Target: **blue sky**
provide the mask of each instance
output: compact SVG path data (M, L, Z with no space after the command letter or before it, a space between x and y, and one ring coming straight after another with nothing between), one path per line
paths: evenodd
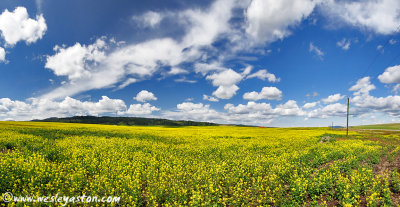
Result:
M400 3L396 0L376 0L354 1L332 0L257 0L175 1L87 0L52 1L48 0L25 1L19 0L5 0L0 2L0 120L25 120L78 115L97 115L155 117L184 120L208 121L220 123L257 125L262 126L316 126L345 125L347 96L351 101L351 125L400 122L400 98L397 94L400 88L400 38L398 29L400 25Z

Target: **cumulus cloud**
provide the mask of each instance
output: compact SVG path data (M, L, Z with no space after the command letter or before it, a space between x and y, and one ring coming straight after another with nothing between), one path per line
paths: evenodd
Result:
M334 103L344 98L345 96L340 94L340 93L332 95L331 95L326 98L322 99L321 101L326 104L333 103Z
M305 109L308 109L316 107L316 105L320 102L309 102L311 103L307 103L303 105L304 110Z
M274 109L271 105L266 103L258 103L251 101L246 104L247 105L239 104L236 107L232 104L225 104L224 109L228 111L229 114L250 114L254 117L263 115L264 116L269 116L269 118L271 118L279 116L298 116L306 114L298 107L297 103L293 100L290 100L286 102L287 103L277 105Z
M394 0L375 0L353 1L328 0L323 2L323 8L324 14L330 16L332 19L339 20L349 25L365 30L370 30L375 32L379 34L385 34L383 35L392 34L399 31L396 30L400 22L399 10L400 8L400 1Z
M215 86L219 86L223 85L225 86L234 85L241 81L243 77L238 73L231 69L229 69L219 73L215 73L211 75L207 76L207 78L205 79L212 80L212 84Z
M274 112L280 115L285 116L300 116L305 115L305 112L301 110L297 104L297 102L293 100L290 100L286 102L287 103L277 105L275 109L274 108Z
M396 66L389 67L385 69L385 72L378 76L378 78L380 81L380 82L388 84L395 83L400 83L400 65L396 65Z
M258 103L251 101L246 104L247 105L239 104L236 106L232 104L226 104L224 107L225 110L227 110L229 114L252 114L256 113L266 115L272 115L274 114L273 109L270 104L266 103Z
M126 111L120 111L119 110L118 115L149 115L153 113L154 111L158 111L161 109L159 108L158 108L149 104L150 103L145 103L143 104L134 104L130 105L129 109Z
M215 96L221 99L229 99L233 97L239 89L239 87L235 85L231 85L227 86L222 85L218 87L217 90L212 93Z
M350 49L351 41L349 39L343 38L342 40L337 42L337 46L343 49L343 50L347 50Z
M224 67L218 62L214 61L210 63L195 63L194 65L194 69L196 73L200 73L204 76L208 74L209 72L218 71L223 71L228 69Z
M310 15L317 3L317 1L307 0L283 0L279 1L271 0L253 0L246 11L246 17L247 21L246 30L247 34L251 36L257 43L272 42L279 39L282 39L291 34L291 32L289 28L295 26Z
M365 94L360 96L356 96L352 99L352 103L358 107L359 107L367 111L382 112L384 112L394 117L400 117L400 113L399 109L400 105L400 96L375 97L368 94Z
M202 103L183 102L183 103L177 105L177 110L175 111L165 111L163 114L165 117L174 119L183 120L205 121L212 122L217 122L223 120L222 114L212 109L210 109L210 105L205 105Z
M369 91L374 90L376 88L370 81L370 77L366 77L359 79L356 83L356 84L352 86L349 90L354 92L353 94L357 96L358 95L364 95L369 94Z
M263 99L270 100L280 100L282 97L282 91L275 87L263 87L261 91L259 93L255 91L246 93L243 95L243 99L250 100L259 100Z
M203 100L205 100L213 102L217 102L220 101L216 98L212 96L210 96L203 94Z
M69 47L56 47L56 54L48 57L46 67L54 71L56 75L67 76L70 81L48 93L41 96L41 98L61 99L66 96L70 96L75 95L84 91L109 87L113 87L128 76L138 80L149 79L166 68L177 68L182 64L187 62L192 63L205 57L205 53L211 48L211 44L221 35L230 31L229 22L232 16L232 10L235 5L233 0L220 0L215 2L208 8L203 10L197 9L189 9L176 13L169 13L167 18L173 18L178 25L184 29L184 33L182 37L176 40L168 37L157 38L137 43L113 46L111 41L102 40L107 43L102 47L96 47L97 43L88 46L77 43L73 46ZM219 96L230 97L236 93L237 86L233 85L221 85L215 93ZM77 53L71 61L71 53ZM172 70L172 73L182 72L184 71ZM176 79L183 81L183 79Z
M180 119L199 121L204 121L222 123L251 124L249 125L266 125L271 123L276 118L280 116L288 117L293 116L302 116L306 114L298 107L295 101L291 100L283 104L277 105L274 109L269 103L258 103L251 101L246 104L240 104L236 105L230 104L225 104L223 113L210 108L210 105L206 105L202 103L185 102L177 105L177 110L173 111L164 111L162 116L169 118L176 119Z
M262 80L263 80L267 79L268 81L273 83L278 82L280 82L280 78L276 78L276 76L274 74L270 73L265 69L261 69L263 70L260 70L254 73L247 76L246 78L249 79L254 78L258 78Z
M336 104L332 104L325 106L326 107L316 109L308 113L308 117L313 118L326 118L334 116L339 116L343 117L346 116L347 112L347 105L342 104L338 103L334 103Z
M8 46L13 46L20 41L24 41L28 44L33 43L42 38L47 30L47 26L43 15L39 15L34 19L29 18L29 16L26 7L17 7L12 13L6 9L3 13L0 14L0 28L1 34L5 41Z
M146 90L143 90L139 92L134 99L137 101L142 102L152 101L157 100L157 98L153 93Z
M106 96L102 96L100 100L96 102L86 101L82 101L69 97L67 97L60 101L55 101L48 99L42 99L32 98L26 101L15 101L8 98L4 98L0 99L0 119L3 120L9 119L18 120L24 120L41 119L51 117L65 117L79 115L92 115L96 116L101 115L148 115L155 111L161 110L160 109L147 103L143 104L133 104L128 109L123 100L117 99L111 99Z
M244 77L240 74L231 69L228 69L221 72L212 74L207 76L206 78L207 80L211 80L214 86L218 86L217 90L213 92L213 95L219 98L224 99L229 99L234 96L239 88L236 84L240 82L243 78Z
M106 43L102 38L97 40L94 44L88 46L77 43L71 47L65 48L58 46L55 47L54 50L56 54L52 56L48 56L46 62L45 67L53 71L55 75L60 76L67 76L69 80L75 81L74 80L86 78L90 78L91 74L90 67L95 66L106 58L104 49L106 48Z

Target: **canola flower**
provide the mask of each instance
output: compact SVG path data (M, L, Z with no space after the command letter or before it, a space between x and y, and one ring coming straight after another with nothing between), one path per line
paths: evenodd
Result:
M388 172L384 176L374 174L373 169L387 150L382 144L360 138L321 143L321 136L329 132L333 136L340 136L346 133L341 131L331 131L326 128L261 128L224 126L202 127L138 127L50 123L12 122L0 122L0 192L11 192L15 195L80 195L121 196L121 202L101 205L118 206L306 206L326 206L328 202L334 200L341 206L359 206L364 203L369 206L393 205L391 198L393 194L400 191L400 176L398 171ZM42 206L38 202L27 205ZM0 196L0 205L6 206ZM350 135L359 136L354 131ZM396 154L399 149L391 151ZM24 206L18 202L16 206Z

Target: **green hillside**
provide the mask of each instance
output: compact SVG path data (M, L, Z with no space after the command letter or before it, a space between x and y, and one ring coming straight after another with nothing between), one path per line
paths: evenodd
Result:
M400 130L400 123L392 123L390 124L385 124L369 125L364 125L352 127L352 128L361 129L376 129L393 130Z
M101 117L89 116L73 116L75 117L59 118L50 118L42 120L34 120L32 121L47 122L51 122L74 123L97 124L115 125L134 126L132 125L147 126L153 126L157 125L162 126L217 126L218 124L207 122L184 121L182 120L177 121L175 120L162 119L152 118L130 117L109 117L105 116Z

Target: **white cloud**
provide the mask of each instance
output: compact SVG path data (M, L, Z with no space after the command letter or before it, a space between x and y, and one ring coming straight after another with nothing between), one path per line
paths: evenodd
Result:
M208 80L212 80L212 84L215 86L218 86L217 90L213 92L213 95L217 97L218 98L225 99L229 99L234 96L239 88L236 84L240 82L243 78L244 77L240 74L231 69L228 69L221 72L212 74L213 75L209 75L205 78Z
M4 49L5 48L0 47L0 62L5 62L6 60L6 53Z
M195 63L194 65L194 69L196 73L200 73L204 76L210 72L215 71L223 71L228 69L226 68L221 66L220 63L216 62L212 62L208 64L206 63Z
M279 1L273 0L253 0L247 9L246 14L247 23L246 32L259 43L272 42L279 39L282 39L291 34L289 27L295 26L310 15L317 3L317 1L307 0L283 0Z
M255 91L246 93L243 95L243 99L250 100L259 100L263 99L270 100L280 100L282 97L282 91L275 87L263 87L260 93L256 92Z
M277 105L275 109L274 108L274 112L280 115L285 116L300 116L305 115L305 112L300 109L297 104L296 101L292 100L290 100L286 102L287 103Z
M246 78L249 79L254 78L258 78L262 80L268 79L269 82L274 82L272 83L279 82L280 82L280 78L275 78L277 77L273 74L271 73L267 73L269 72L265 69L261 69L263 70L260 70L254 73L247 76Z
M400 65L396 65L396 66L389 67L385 69L385 72L378 76L378 78L380 81L380 82L389 84L394 83L400 83Z
M6 111L3 110L0 116L6 118L11 118L15 120L26 120L44 118L56 116L61 117L77 115L97 115L103 113L115 113L120 110L125 110L126 107L123 101L118 99L110 99L107 97L103 96L102 99L97 102L82 102L73 98L67 97L63 100L59 102L55 102L47 99L30 99L28 103L20 101L13 101L7 98L0 99L0 105L7 109Z
M133 83L136 83L138 80L134 78L129 78L125 80L122 84L118 86L118 89L122 89L128 86Z
M134 104L130 105L129 109L126 111L118 112L118 115L149 115L153 113L155 111L159 111L160 109L156 107L149 104L150 103L145 103L143 104Z
M343 50L347 50L350 49L351 41L351 40L344 38L342 40L337 42L337 46L343 49Z
M160 24L163 18L163 14L161 13L150 11L147 12L141 16L133 16L132 18L143 26L146 27L151 27L153 28Z
M206 77L207 80L212 80L212 84L215 86L222 86L220 85L227 86L234 85L241 81L243 77L238 73L231 69L229 69L219 73L215 73Z
M374 90L376 88L370 81L370 77L366 77L359 79L356 83L356 84L352 86L349 90L354 92L353 94L357 96L358 95L362 95L369 94L369 91Z
M207 121L210 122L217 122L223 120L223 114L216 111L212 109L210 109L210 105L205 105L201 103L184 102L182 103L177 105L177 111L166 111L162 114L168 118L182 120Z
M392 46L393 45L397 43L397 40L393 39L390 39L389 42Z
M326 118L334 116L346 116L347 112L347 105L342 104L338 103L334 103L336 104L332 104L325 106L326 107L316 109L308 113L308 117L313 118Z
M137 101L142 102L152 101L157 100L157 98L153 93L146 90L143 90L139 92L134 99Z
M48 56L46 62L45 67L53 71L55 75L60 76L66 76L72 81L85 78L90 78L91 74L90 67L95 66L100 62L106 59L105 51L102 49L106 49L106 43L103 39L99 39L93 44L88 46L77 43L73 46L68 48L65 48L57 46L54 49L56 53L54 56Z
M212 43L221 35L230 31L229 22L232 15L232 10L235 5L233 0L219 0L214 3L208 8L203 10L197 9L190 9L175 13L168 13L169 16L163 18L173 18L179 27L183 27L184 33L182 37L176 40L167 37L149 40L138 43L123 45L115 45L112 40L106 43L104 48L96 48L95 44L87 46L78 43L71 47L67 48L57 48L56 54L48 57L47 67L54 71L56 75L67 76L70 81L48 93L41 96L41 98L60 99L66 96L71 96L86 91L110 87L114 87L128 76L136 79L139 81L153 77L157 73L161 73L168 74L162 69L167 68L177 68L180 64L188 62L193 63L198 60L202 60L207 57L207 51L212 51ZM215 93L227 97L233 96L237 90L234 85L223 85ZM185 78L181 78L174 81L195 82ZM71 58L72 52L78 53ZM88 49L95 46L93 50ZM171 73L179 72L176 70Z
M270 104L264 103L258 103L251 101L246 104L247 105L239 104L236 106L235 106L232 104L226 104L224 107L224 109L228 111L229 114L247 114L256 113L266 115L273 115L273 109Z
M217 102L220 101L216 98L212 96L210 96L203 94L203 100L205 100L213 102Z
M374 0L352 1L328 0L323 2L323 13L329 16L333 19L342 21L350 25L358 28L363 29L371 30L379 34L393 34L396 30L400 22L399 10L400 8L400 1L396 0Z
M218 0L212 4L210 8L203 11L196 9L192 9L186 10L178 15L181 20L192 25L183 39L183 44L188 45L198 46L205 45L209 45L214 42L219 35L230 31L229 21L232 16L232 9L236 6L235 1L231 0Z
M229 114L249 114L253 116L251 117L257 117L268 116L269 118L273 118L279 116L300 116L305 114L298 106L296 102L297 101L290 100L286 102L287 103L277 105L276 108L272 108L270 104L264 103L248 102L247 105L237 104L239 105L235 106L232 104L225 104L224 109L228 111Z
M175 79L174 80L175 82L179 82L192 83L197 83L197 80L190 80L185 77L181 77L183 78Z
M26 8L22 7L18 7L12 12L10 12L6 9L0 16L0 28L1 34L5 41L8 46L13 46L20 41L24 41L28 44L33 43L42 38L45 33L47 29L47 26L43 15L39 15L34 19L29 18L28 13Z
M399 112L400 104L400 96L375 97L368 94L367 94L356 96L352 99L352 103L358 107L359 107L366 110L367 111L373 111L384 112L392 116L396 117L400 117L400 110Z
M245 68L244 69L242 73L241 72L242 76L248 76L246 75L250 74L251 70L252 72L253 66L249 66L251 65L248 66Z
M320 102L310 102L312 103L307 103L303 105L304 110L305 109L308 109L316 107L316 105Z
M331 95L326 98L322 99L321 101L326 104L333 103L334 103L344 98L345 96L340 94L340 93L332 95Z
M160 109L147 103L143 104L134 104L130 106L128 110L123 100L117 99L111 99L106 96L102 96L100 100L96 102L78 100L68 97L60 101L55 101L48 99L43 99L31 98L25 102L21 101L16 101L6 98L0 99L0 119L3 120L9 119L18 120L23 120L42 119L50 117L65 117L79 115L93 115L95 116L112 114L113 115L148 115L155 111L161 110Z
M239 89L239 87L235 85L231 85L227 86L222 85L218 87L217 90L212 93L215 96L221 99L229 99L233 97Z
M324 52L316 46L311 42L310 41L309 48L309 52L313 53L319 58L322 60L323 55L324 57Z
M170 75L174 75L183 74L190 73L186 70L178 67L174 67L169 70L171 71L168 71L169 76Z

